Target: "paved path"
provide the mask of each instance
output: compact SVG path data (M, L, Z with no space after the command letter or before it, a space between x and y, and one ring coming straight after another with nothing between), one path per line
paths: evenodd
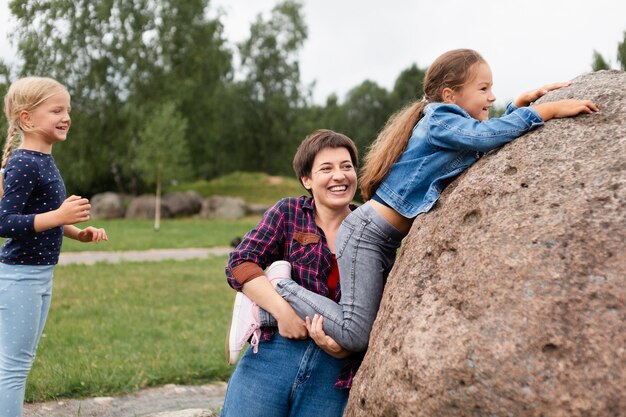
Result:
M205 258L209 256L227 256L232 249L231 247L214 247L212 248L194 248L172 249L157 249L142 251L125 251L111 252L107 251L89 252L62 252L59 259L59 265L76 264L83 264L92 265L98 262L105 262L116 263L124 261L158 261L171 259L178 260Z
M43 403L25 404L24 409L24 417L167 417L211 417L216 416L223 403L227 383L219 382L219 383L197 386L183 386L170 384L162 387L145 389L133 394L117 397L100 397L77 400L69 399Z

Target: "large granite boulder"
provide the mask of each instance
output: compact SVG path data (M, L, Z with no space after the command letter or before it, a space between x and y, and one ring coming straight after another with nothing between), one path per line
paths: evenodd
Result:
M125 214L124 197L120 194L112 192L105 192L94 195L90 200L91 207L90 214L93 219L108 219L123 218Z
M200 218L235 220L244 217L246 214L246 204L243 199L236 197L213 195L203 200L202 207L200 213Z
M129 204L125 214L125 218L132 219L155 219L156 203L156 196L147 194L138 196L132 199ZM161 213L161 218L171 218L172 216L169 206L161 199L160 205Z
M435 209L416 219L389 277L364 363L357 375L345 416L418 416L441 417L468 416L571 416L626 416L626 72L604 71L577 77L571 87L547 94L541 101L552 101L565 98L590 98L602 108L600 113L553 121L485 157L448 187Z
M190 191L173 192L165 194L163 197L163 203L168 207L172 217L179 217L192 216L200 213L202 207L203 199L201 195L198 192L190 190Z

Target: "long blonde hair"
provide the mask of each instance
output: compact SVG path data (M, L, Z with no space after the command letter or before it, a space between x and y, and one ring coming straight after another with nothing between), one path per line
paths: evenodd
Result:
M447 87L457 92L472 76L472 67L476 64L485 62L481 55L471 49L455 49L447 52L438 57L429 67L424 77L424 96L422 100L413 102L396 113L388 120L385 126L371 145L364 159L364 163L360 178L360 190L364 200L369 200L389 171L405 149L415 126L423 116L423 111L426 104L433 102L443 102L442 91Z
M0 167L4 170L12 152L20 146L24 133L32 130L32 128L23 124L19 117L22 111L30 112L34 110L47 99L56 94L62 91L67 91L66 87L54 79L43 77L26 77L13 82L7 92L4 98L4 112L8 123L7 134ZM3 189L3 179L0 183L0 196L2 195Z

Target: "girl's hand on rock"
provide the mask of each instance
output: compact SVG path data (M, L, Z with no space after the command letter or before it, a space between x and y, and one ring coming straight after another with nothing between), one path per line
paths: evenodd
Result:
M547 93L547 92L566 87L571 85L571 82L560 82L551 84L532 90L523 93L515 100L514 105L517 107L525 107L529 105Z

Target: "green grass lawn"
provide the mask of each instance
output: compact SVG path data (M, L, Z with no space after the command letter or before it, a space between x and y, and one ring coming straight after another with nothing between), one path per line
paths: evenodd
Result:
M157 232L153 230L154 222L150 220L134 220L126 219L98 220L77 224L82 229L88 225L105 228L110 241L97 244L86 244L70 239L64 239L63 246L63 252L90 251L114 251L177 248L228 246L235 236L241 237L256 225L260 217L246 217L239 220L210 220L197 218L165 219L161 221L161 229Z
M109 264L57 266L55 270L52 306L34 365L27 382L26 401L35 402L57 399L117 395L167 383L196 384L228 379L234 367L227 365L224 353L224 341L234 296L224 277L225 256L198 260ZM260 220L257 216L233 221L192 218L162 220L160 232L153 231L153 220L97 220L77 225L82 228L88 225L105 228L110 241L97 244L86 244L68 239L64 240L63 251L114 251L198 247L228 246L234 237L241 237ZM284 183L276 195L264 193L252 202L270 204L287 195L301 195L301 191L285 194ZM224 190L228 188L228 181L244 181L236 176L220 183ZM271 184L277 180L266 176L256 178ZM254 185L247 191L241 192L243 197L254 194Z
M42 401L65 397L105 396L131 392L144 387L171 383L192 384L227 379L234 368L227 365L224 354L224 340L234 293L227 285L223 270L226 260L225 256L180 262L172 261L158 262L60 266L55 269L53 302L35 363L28 379L26 401Z
M236 172L209 181L203 180L181 184L176 186L169 187L167 191L182 191L193 190L205 197L213 195L223 195L243 198L247 203L264 204L271 205L282 198L287 197L296 197L307 193L300 183L295 177L288 177L270 176L263 173Z

